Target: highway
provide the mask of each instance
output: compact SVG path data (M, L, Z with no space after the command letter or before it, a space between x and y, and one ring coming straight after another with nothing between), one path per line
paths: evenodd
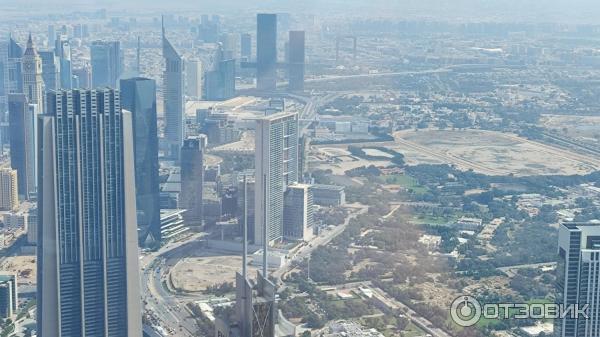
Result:
M291 257L289 261L276 271L271 274L272 277L277 280L280 286L285 287L281 279L283 276L293 268L294 262L300 262L311 254L316 248L327 244L345 230L351 220L357 217L358 215L366 213L368 210L368 206L360 204L348 204L347 207L351 207L353 210L346 218L343 224L339 225L315 238L306 245L298 250L295 255Z
M168 255L191 243L196 242L206 234L200 233L192 236L182 241L174 243L169 243L157 251L143 256L140 261L140 265L142 272L142 290L144 306L144 312L150 315L153 319L152 325L156 325L169 332L174 335L188 337L197 336L197 328L195 320L192 318L184 303L171 294L164 288L163 283L168 267L165 262Z
M419 314L406 305L392 298L380 288L372 287L373 292L375 297L376 297L390 309L403 309L405 312L408 319L414 324L429 334L434 337L453 337L443 330L434 326L431 322L424 317Z

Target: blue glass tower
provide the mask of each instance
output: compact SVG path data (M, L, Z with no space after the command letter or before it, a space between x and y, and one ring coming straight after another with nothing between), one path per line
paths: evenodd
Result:
M115 337L141 336L141 318L135 201L132 124L131 113L121 110L119 92L111 89L98 90L73 90L47 93L48 113L38 118L38 208L37 311L38 337L54 337L108 336Z
M122 108L131 112L133 120L134 150L137 216L141 243L156 244L161 242L161 230L159 196L159 173L158 150L156 95L156 85L154 80L138 77L120 81L121 95L121 104Z

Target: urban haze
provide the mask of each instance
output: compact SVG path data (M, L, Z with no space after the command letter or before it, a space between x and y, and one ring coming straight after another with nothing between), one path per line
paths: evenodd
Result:
M600 337L600 2L593 0L305 0L142 1L0 0L0 337L276 337Z

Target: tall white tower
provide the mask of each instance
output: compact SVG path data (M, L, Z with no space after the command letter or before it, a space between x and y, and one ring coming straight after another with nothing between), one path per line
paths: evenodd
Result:
M43 88L42 65L42 61L34 47L32 40L31 34L29 34L27 45L23 58L22 64L23 66L23 81L24 91L30 104L37 104L38 108L43 111L44 100L43 97Z

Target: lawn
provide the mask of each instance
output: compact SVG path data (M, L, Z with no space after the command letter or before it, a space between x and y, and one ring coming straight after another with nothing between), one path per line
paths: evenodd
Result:
M405 188L410 190L416 194L422 194L427 192L427 188L422 186L418 184L418 181L414 178L410 176L401 174L397 174L393 175L379 176L380 183L387 184L399 185Z

